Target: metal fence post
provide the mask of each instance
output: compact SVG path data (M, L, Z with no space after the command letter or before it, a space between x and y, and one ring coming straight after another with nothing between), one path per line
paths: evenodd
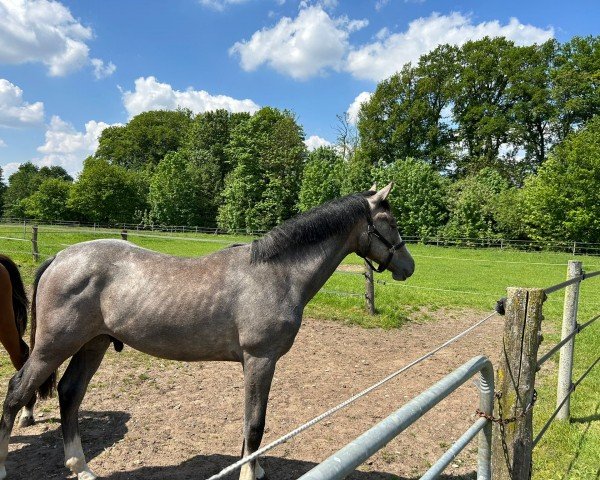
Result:
M367 310L370 315L375 315L375 300L374 287L373 270L369 264L365 261L364 265L365 267L364 276L365 274L365 292L366 306Z
M32 229L32 252L34 262L39 260L38 239L38 226L33 224Z
M542 306L546 296L542 289L529 289L509 287L507 293L505 324L503 336L503 349L497 370L498 408L496 415L502 418L516 417L516 421L506 424L494 424L492 443L492 479L497 480L529 480L531 467L533 432L531 407L534 401L534 390L540 327L542 318Z
M557 409L563 400L569 394L572 387L572 378L574 347L575 337L564 345L560 350L560 356L558 374L557 399ZM572 333L575 329L577 325L577 316L580 281L566 287L565 292L561 338L563 339ZM583 273L581 261L568 261L567 280L579 276ZM568 398L556 416L557 420L568 420L570 416L570 398Z

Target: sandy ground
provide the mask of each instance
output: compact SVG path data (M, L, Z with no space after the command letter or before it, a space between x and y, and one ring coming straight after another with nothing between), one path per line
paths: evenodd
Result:
M88 390L80 415L83 444L90 466L104 479L116 480L135 479L204 479L237 460L241 448L243 387L241 367L235 363L215 362L191 364L166 361L139 354L126 347L123 353L109 352ZM435 319L387 331L306 319L292 349L278 364L270 396L264 444L275 439L403 366L464 329L483 316L477 312L438 311L430 314ZM497 316L467 337L289 442L271 451L262 462L270 480L297 478L455 368L476 355L486 354L494 361L498 358L502 321ZM402 479L418 478L474 421L478 397L473 381L469 381L371 459L350 477L357 480ZM71 478L64 465L58 403L55 398L37 405L35 427L14 429L7 464L9 479L38 479ZM475 478L476 444L472 443L447 470L447 478L459 479Z

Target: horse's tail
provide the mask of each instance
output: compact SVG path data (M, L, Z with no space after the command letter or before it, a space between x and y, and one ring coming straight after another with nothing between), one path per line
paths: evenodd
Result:
M35 343L35 339L37 323L36 316L36 297L38 285L41 278L44 273L53 261L55 257L51 257L42 263L42 264L38 269L36 273L33 286L33 290L31 306L31 326L30 347L30 351L33 351ZM50 397L55 389L56 385L56 370L50 376L39 388L38 391L40 398L44 399Z
M19 336L22 337L26 329L27 325L28 307L29 303L27 297L22 278L17 265L8 257L0 254L0 262L6 269L9 274L10 281L12 286L12 302L15 321L16 326Z

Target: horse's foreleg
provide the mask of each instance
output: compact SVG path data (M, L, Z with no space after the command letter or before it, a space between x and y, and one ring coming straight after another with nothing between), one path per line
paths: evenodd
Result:
M244 445L243 453L244 456L254 453L260 446L264 430L268 397L275 368L276 358L261 358L244 355L245 408ZM245 464L242 468L240 474L240 480L254 480L262 478L265 474L256 461Z
M92 480L97 478L87 464L82 448L78 425L78 411L90 381L99 366L110 343L110 338L106 336L99 336L85 345L74 355L58 385L58 389L65 455L65 465L75 474L79 480Z

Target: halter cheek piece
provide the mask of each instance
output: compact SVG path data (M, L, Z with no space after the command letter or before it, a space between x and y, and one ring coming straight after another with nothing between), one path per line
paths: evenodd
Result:
M368 225L366 233L368 241L368 244L364 254L361 252L356 252L360 257L364 258L365 261L375 272L380 273L387 269L392 259L395 252L407 243L403 240L395 244L390 243L377 229L374 225L372 219L367 218ZM385 260L379 264L378 268L375 267L367 257L371 246L371 237L372 235L379 239L388 249L388 254Z

